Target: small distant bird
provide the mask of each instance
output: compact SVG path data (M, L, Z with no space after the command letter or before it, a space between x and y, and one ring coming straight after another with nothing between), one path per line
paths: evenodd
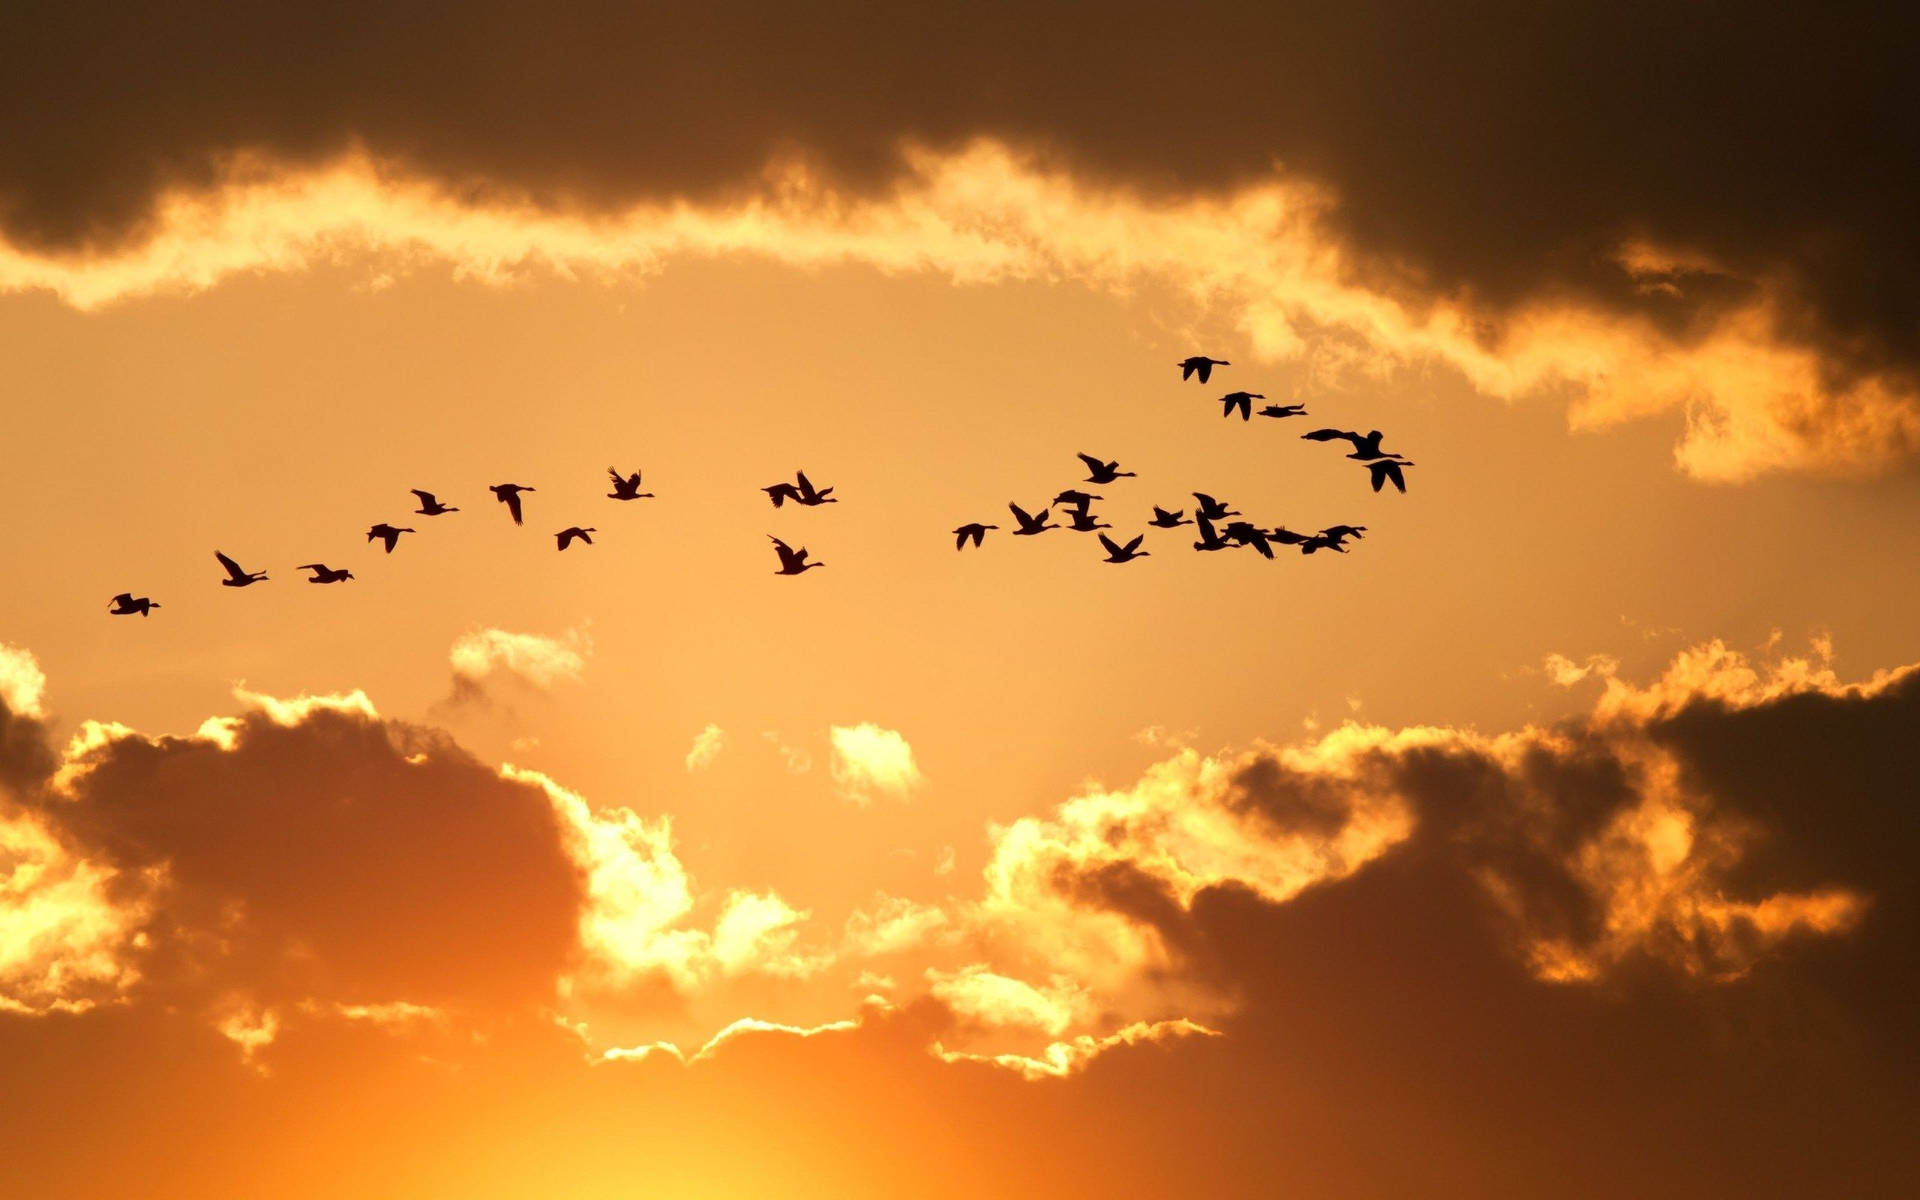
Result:
M383 541L386 553L392 553L401 534L415 532L411 528L395 527L385 523L379 523L370 527L367 534L367 541L378 539Z
M1406 484L1402 469L1416 465L1410 461L1396 458L1386 458L1366 463L1371 477L1372 491L1380 492L1385 482L1391 481L1399 492L1406 493Z
M1308 415L1304 404L1290 404L1286 405L1268 405L1259 410L1258 415L1273 418L1283 418Z
M1194 543L1193 548L1198 551L1219 551L1227 548L1228 544L1220 539L1210 519L1203 515L1198 515L1195 520L1202 540Z
M309 570L315 573L307 581L312 584L326 584L355 579L350 570L332 568L320 563L300 564L296 569Z
M1075 531L1088 532L1100 529L1109 529L1113 527L1109 524L1101 523L1086 509L1077 509L1071 515L1072 524L1068 527Z
M1358 527L1345 524L1328 527L1321 530L1319 536L1331 539L1336 545L1348 539L1358 540L1363 538L1367 527Z
M1144 534L1138 535L1122 547L1104 534L1099 534L1099 540L1108 552L1108 556L1104 561L1111 563L1125 563L1140 557L1150 556L1150 552L1138 549L1144 540Z
M1251 408L1250 403L1252 399L1265 399L1264 395L1242 391L1236 391L1220 397L1223 407L1223 417L1230 417L1237 407L1244 422L1250 419Z
M593 527L582 527L574 526L560 531L555 535L559 551L565 551L575 539L589 545L594 544L590 534L598 531Z
M998 525L975 523L966 524L952 531L956 536L956 550L964 549L970 540L976 548L982 545L985 533L990 530L998 530Z
M1224 539L1245 546L1250 546L1267 559L1275 557L1264 531L1245 521L1235 521L1226 526L1221 535Z
M1090 474L1086 481L1095 484L1105 484L1110 483L1121 477L1135 477L1135 472L1122 472L1118 470L1118 461L1106 462L1084 453L1076 455L1088 466Z
M1194 492L1194 496L1199 505L1195 516L1210 521L1218 521L1227 517L1243 515L1236 510L1229 509L1226 505L1207 494Z
M1160 528L1173 528L1192 523L1183 517L1184 510L1167 510L1153 505L1154 517L1148 524Z
M460 511L457 507L444 505L435 497L434 493L419 489L409 489L420 500L420 506L416 511L419 515L436 516L447 513Z
M237 587L245 587L257 582L264 581L268 578L265 572L254 573L243 570L236 561L216 550L216 557L228 574L228 578L220 581L222 586Z
M807 562L808 552L805 548L796 550L777 537L769 535L780 558L781 566L775 573L781 575L798 575L811 568L825 566L823 562Z
M1192 356L1178 363L1182 371L1181 379L1185 381L1197 375L1199 382L1204 384L1209 381L1212 368L1217 365L1231 365L1228 360L1217 360L1202 356Z
M514 484L501 484L499 485L490 485L489 490L495 494L497 499L507 506L514 523L518 525L523 524L523 515L520 497L520 493L536 491L533 487Z
M1270 542L1286 545L1299 545L1309 540L1309 536L1292 531L1283 526L1278 526L1271 530L1265 531L1265 535Z
M625 501L643 498L656 498L652 492L643 493L638 490L641 485L641 472L637 470L629 476L624 476L615 468L609 467L608 471L614 491L608 494L608 498Z
M786 499L797 499L799 491L794 484L783 482L760 489L768 494L775 508L780 508Z
M801 505L814 506L826 503L835 503L839 500L830 498L834 488L830 487L816 490L814 486L803 471L796 472L797 492L791 498Z
M1103 498L1097 494L1090 494L1074 489L1068 489L1058 494L1054 499L1053 504L1067 504L1084 511L1089 507L1091 502Z
M1047 524L1050 508L1042 508L1036 516L1029 513L1016 504L1010 503L1009 508L1020 526L1012 532L1014 536L1027 536L1034 535L1049 529L1059 529L1059 525Z
M1363 436L1353 431L1323 428L1302 435L1302 440L1328 441L1337 440L1350 440L1356 451L1346 456L1356 460L1366 461L1398 456L1381 450L1380 445L1383 435L1380 431L1374 430Z
M136 598L129 593L122 592L113 597L110 602L110 614L115 615L131 615L137 613L145 618L151 609L162 606L146 597Z
M1325 535L1321 534L1301 540L1300 547L1302 554L1310 555L1321 549L1330 549L1343 554L1347 553L1341 542Z

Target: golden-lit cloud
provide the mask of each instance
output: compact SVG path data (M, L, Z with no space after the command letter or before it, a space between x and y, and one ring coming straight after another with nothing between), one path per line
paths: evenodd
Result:
M832 726L829 730L831 752L830 775L845 797L862 804L869 803L876 794L903 800L924 781L910 745L900 733L868 722L852 726Z
M702 771L711 765L725 747L727 735L718 724L708 723L695 737L684 760L686 769L690 772Z
M488 628L467 632L455 641L448 655L455 682L455 698L480 694L491 681L506 677L536 689L547 690L559 683L578 682L591 652L591 641L582 630L571 630L559 638Z
M47 681L37 659L30 651L0 642L0 701L12 714L31 719L39 719L45 715L42 707Z
M149 877L146 888L117 890L114 872L76 856L49 832L41 819L0 809L0 1010L27 1013L84 1011L97 1003L119 999L140 977L132 956L144 943L139 931L148 914L141 897L157 881Z

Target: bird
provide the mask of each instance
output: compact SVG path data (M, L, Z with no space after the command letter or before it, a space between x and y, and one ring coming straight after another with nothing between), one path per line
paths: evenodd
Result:
M559 551L565 551L575 539L590 545L594 544L590 534L598 531L593 527L584 527L573 526L560 531L555 535Z
M655 498L653 493L643 493L638 490L641 485L641 473L638 469L630 476L624 476L615 468L609 467L608 471L614 491L608 494L608 498L625 501L643 498Z
M1358 527L1345 524L1341 524L1321 529L1319 536L1331 539L1336 544L1348 539L1363 539L1367 527Z
M220 581L222 586L237 587L245 587L257 582L267 580L266 572L251 573L243 570L238 563L221 552L215 551L216 557L228 574L228 578Z
M1310 555L1321 549L1330 549L1343 554L1348 553L1339 540L1331 538L1323 534L1319 534L1302 540L1300 544L1300 549L1303 555Z
M1184 381L1197 375L1199 382L1204 384L1209 381L1212 368L1217 365L1231 365L1228 360L1218 360L1203 356L1190 356L1179 363Z
M1299 545L1309 540L1309 535L1301 534L1290 530L1283 526L1278 526L1271 530L1264 531L1266 538L1270 541L1285 545Z
M1049 508L1042 508L1037 516L1030 514L1016 504L1010 503L1009 508L1019 524L1019 528L1013 531L1014 536L1026 536L1035 535L1046 530L1061 528L1047 522L1050 512Z
M1355 452L1346 456L1353 459L1365 461L1397 456L1380 450L1380 444L1383 434L1376 429L1363 436L1353 431L1324 428L1302 435L1302 440L1327 441L1346 439L1355 446Z
M1203 515L1197 515L1196 522L1202 540L1193 544L1193 548L1198 551L1216 551L1226 549L1228 544L1220 539L1210 519Z
M149 614L150 609L162 606L146 597L136 598L129 593L124 592L112 597L109 612L114 615L131 615L136 613L144 617Z
M1160 528L1171 528L1190 523L1184 516L1184 510L1167 510L1153 505L1154 517L1148 524Z
M411 528L395 527L385 523L379 523L370 527L367 534L367 540L372 541L377 538L383 541L386 553L392 553L402 533L415 532Z
M1104 484L1113 482L1118 478L1135 476L1135 472L1122 472L1118 470L1118 461L1106 462L1084 453L1076 455L1089 467L1090 474L1086 481L1095 484Z
M1235 521L1226 526L1221 535L1225 540L1252 547L1265 558L1272 559L1274 556L1264 531L1245 521Z
M807 562L808 552L805 548L796 550L777 537L769 535L780 558L781 568L774 573L782 575L798 575L811 568L825 566L823 562Z
M956 536L956 550L964 549L970 540L975 547L981 547L985 533L990 530L998 530L998 525L975 523L966 524L952 531Z
M315 572L307 581L312 584L326 584L355 579L350 570L332 568L320 563L300 564L296 569L309 570Z
M1105 534L1098 534L1099 539L1108 552L1108 556L1104 561L1111 563L1124 563L1140 557L1150 556L1150 552L1138 549L1144 540L1144 534L1138 535L1122 547Z
M1385 458L1367 463L1371 478L1372 490L1377 493L1382 490L1383 484L1390 480L1399 492L1405 494L1406 484L1402 469L1414 465L1411 461L1397 458Z
M533 487L508 483L510 484L490 485L489 490L495 494L497 499L506 505L515 524L521 525L523 516L519 493L536 491Z
M1259 410L1258 415L1273 418L1283 418L1308 415L1304 404L1289 404L1285 405L1268 405Z
M1217 521L1227 517L1241 515L1238 511L1228 509L1226 505L1207 494L1195 492L1194 496L1199 503L1199 507L1196 511L1196 517Z
M1111 524L1101 523L1085 508L1075 510L1071 515L1072 524L1068 527L1075 531L1088 532L1106 528L1112 528Z
M782 482L760 489L768 494L774 507L780 508L785 500L798 498L799 490L791 483Z
M420 500L420 506L416 511L419 515L436 516L447 513L460 511L457 507L444 505L435 497L434 493L419 489L409 489Z
M1251 410L1250 403L1252 399L1265 399L1264 395L1242 391L1236 391L1220 397L1223 407L1223 417L1230 417L1237 407L1244 422L1250 419Z
M1098 494L1090 494L1074 489L1067 489L1058 494L1054 499L1053 504L1068 504L1083 511L1087 509L1092 501L1104 498Z
M837 499L829 498L834 488L816 489L803 471L796 472L797 492L791 498L801 505L814 506L826 503L837 503Z

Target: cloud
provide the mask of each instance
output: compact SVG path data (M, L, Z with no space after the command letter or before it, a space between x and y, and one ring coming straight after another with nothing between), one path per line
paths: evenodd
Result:
M466 633L455 641L448 655L454 678L454 700L459 701L485 697L489 685L503 678L543 692L562 682L578 682L591 652L591 641L582 630L571 630L559 638L487 628Z
M705 770L718 756L726 744L726 736L724 730L716 724L708 723L695 737L685 759L686 769L690 772Z
M0 642L0 703L15 716L37 720L45 717L42 706L46 685L46 678L36 658L30 651Z
M832 755L830 770L833 781L845 796L862 804L870 803L875 792L902 800L924 781L910 745L900 733L869 723L852 726L830 726L829 733Z

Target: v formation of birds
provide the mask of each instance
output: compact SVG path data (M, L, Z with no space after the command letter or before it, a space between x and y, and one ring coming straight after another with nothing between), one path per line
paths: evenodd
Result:
M1199 553L1246 547L1271 560L1276 545L1293 546L1308 555L1324 549L1346 554L1345 542L1362 538L1367 527L1343 524L1308 533L1255 524L1223 502L1196 491L1191 519L1184 508L1168 509L1155 504L1149 526L1160 530L1192 525L1200 539L1191 545ZM1072 487L1059 492L1049 504L1032 513L1014 502L1007 505L1016 523L1011 536L1033 536L1056 529L1095 533L1107 555L1104 562L1119 564L1150 556L1143 531L1123 543L1101 531L1114 528L1091 509L1104 496ZM1318 442L1347 441L1354 449L1346 457L1367 466L1374 493L1390 482L1398 492L1406 492L1405 469L1415 465L1399 454L1382 449L1383 433L1321 428L1303 434L1301 439ZM763 487L773 506L815 507L839 502L832 487L818 488L802 470L794 479ZM778 559L777 575L799 575L826 564L778 537L769 535ZM1136 475L1120 469L1120 463L1079 453L1088 473L1082 482L1102 487ZM220 585L241 589L270 579L265 571L249 571L218 549L214 555L226 574ZM524 523L522 495L537 492L532 486L506 482L488 487L518 526ZM612 501L654 498L654 493L641 491L641 471L626 474L609 467ZM1237 390L1220 397L1224 417L1251 421L1253 400L1266 401L1264 394ZM1196 355L1180 361L1181 379L1209 383L1214 367L1231 366L1229 361ZM109 614L147 616L160 603L125 591L110 600ZM295 568L310 572L307 583L324 585L354 580L352 571L313 561ZM392 554L402 537L417 530L381 522L367 529L367 542L380 541L386 554ZM987 533L1001 526L973 521L954 529L956 550L982 546ZM420 504L414 514L431 518L461 511L425 489L410 489ZM573 525L554 533L558 550L565 551L576 542L592 546L596 527ZM1278 420L1308 414L1302 404L1265 404L1257 414ZM1051 524L1054 506L1063 506L1069 525Z

